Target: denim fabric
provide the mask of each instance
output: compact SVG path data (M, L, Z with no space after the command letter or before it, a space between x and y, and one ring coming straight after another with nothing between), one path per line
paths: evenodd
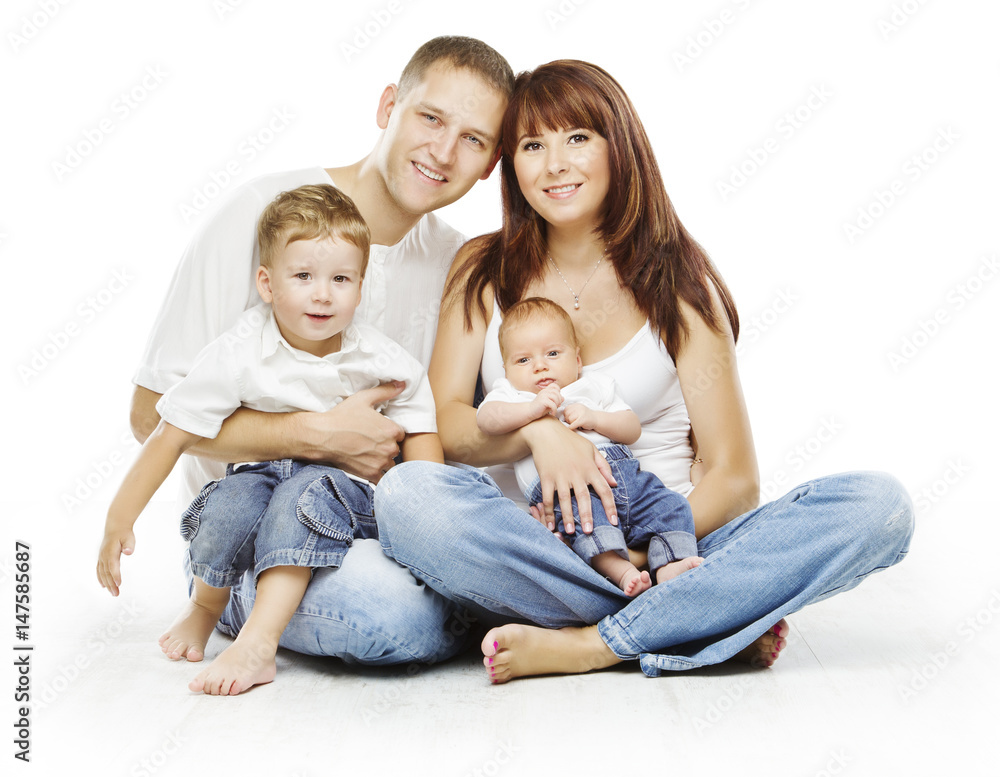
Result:
M277 461L228 466L226 478L208 483L182 517L181 535L190 542L188 551L192 573L213 587L230 587L238 581L244 571L253 568L255 578L273 566L339 567L354 537L377 538L377 531L372 512L372 489L334 468L286 459Z
M852 472L809 481L783 497L733 520L698 543L702 565L630 599L586 564L539 523L503 496L492 479L477 470L411 461L390 470L376 488L375 509L383 550L440 593L475 610L491 613L494 621L527 621L549 628L597 624L602 638L621 660L637 660L646 675L718 663L737 654L783 617L811 603L858 585L867 575L899 562L906 555L913 529L913 508L907 492L894 477L879 472Z
M697 545L694 535L694 522L689 503L683 496L667 488L655 475L641 470L639 463L626 445L614 444L600 447L610 466L617 485L612 491L618 514L618 527L610 524L600 499L594 492L590 492L594 528L590 534L583 533L575 495L572 499L575 532L567 536L561 510L557 500L554 509L558 530L570 539L574 551L589 564L594 556L604 552L614 551L623 558L629 558L626 548L649 547L649 571L654 577L657 570L667 563L697 555ZM529 504L539 504L542 500L540 480L536 480L526 497Z

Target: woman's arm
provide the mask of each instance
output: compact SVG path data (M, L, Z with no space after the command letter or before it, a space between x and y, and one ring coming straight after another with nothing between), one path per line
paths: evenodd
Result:
M721 334L712 329L692 307L682 301L681 310L690 333L677 356L676 363L680 384L698 447L698 456L702 461L702 475L689 497L695 521L696 535L701 538L759 504L759 473L749 420L737 369L734 341L727 317L713 285L709 284L715 312L725 331Z
M436 433L416 433L407 434L401 444L402 457L404 461L429 461L444 464L443 452L439 437Z

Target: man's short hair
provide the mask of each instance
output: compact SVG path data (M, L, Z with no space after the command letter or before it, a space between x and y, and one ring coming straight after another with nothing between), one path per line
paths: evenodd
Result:
M572 319L564 309L556 303L546 298L538 297L531 297L520 301L507 310L504 314L498 333L499 344L502 356L505 360L507 356L506 339L510 329L514 327L525 323L536 317L558 320L565 324L570 335L570 345L575 348L579 347L574 325Z
M461 36L440 36L425 43L414 53L401 74L398 85L398 94L400 98L409 90L421 82L428 68L439 62L445 62L452 67L467 69L481 78L507 100L514 91L514 74L508 61L494 49L478 39Z
M370 231L354 203L346 194L329 184L303 186L279 194L263 211L258 221L257 234L261 265L269 269L281 251L291 243L300 240L339 238L358 247L363 253L361 272L363 277L367 266L371 240Z

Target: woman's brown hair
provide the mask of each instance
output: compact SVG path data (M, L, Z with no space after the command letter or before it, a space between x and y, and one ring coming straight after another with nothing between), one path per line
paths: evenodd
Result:
M601 135L608 143L611 187L606 200L606 212L598 231L622 286L629 291L674 360L688 333L679 309L679 300L685 300L715 331L724 331L713 309L708 280L716 287L735 337L739 330L738 316L729 291L707 254L681 224L666 192L649 140L632 104L619 84L604 70L592 64L575 60L559 60L519 74L502 125L501 189L503 209L503 228L477 240L459 271L452 278L445 295L457 293L463 281L465 326L470 327L473 308L486 315L481 294L491 285L502 312L520 300L529 283L543 275L545 262L545 222L528 204L517 183L513 160L519 137L537 135L544 129L588 129Z

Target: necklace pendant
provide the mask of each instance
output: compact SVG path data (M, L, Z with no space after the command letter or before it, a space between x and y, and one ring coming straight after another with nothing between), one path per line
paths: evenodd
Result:
M578 309L577 310L580 308L579 301L577 300L574 305L574 309Z

